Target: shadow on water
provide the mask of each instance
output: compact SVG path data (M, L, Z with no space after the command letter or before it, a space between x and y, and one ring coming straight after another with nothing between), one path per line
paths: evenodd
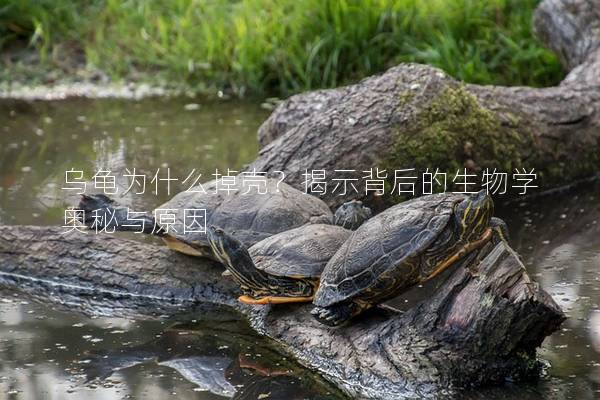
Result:
M2 292L0 307L0 390L16 398L181 398L208 399L228 397L258 399L332 398L332 389L273 349L268 342L251 333L244 323L220 309L216 314L205 308L169 321L161 320L161 305L156 305L156 320L139 320L132 314L99 318L99 314L111 315L111 309L100 310L97 304L79 304L94 316L90 317L36 301L23 293ZM256 129L268 113L256 105L231 101L200 103L199 107L189 105L190 99L124 101L0 102L0 224L62 224L64 207L72 205L78 196L63 189L65 169L82 169L90 186L93 173L101 167L121 176L128 167L146 175L148 187L144 195L128 194L119 201L149 211L169 198L163 181L154 195L150 181L156 170L169 168L172 176L183 180L194 168L208 180L215 169L236 169L251 161L257 152ZM496 213L507 221L511 231L511 244L520 252L530 274L552 295L569 315L561 330L545 340L539 356L549 364L543 377L536 383L508 383L501 387L463 392L461 397L472 399L591 399L600 397L600 185L595 183L567 192L519 202L498 209ZM431 291L432 287L416 288L393 302L394 307L407 308ZM170 189L172 194L184 189L177 180ZM201 316L206 318L185 323Z

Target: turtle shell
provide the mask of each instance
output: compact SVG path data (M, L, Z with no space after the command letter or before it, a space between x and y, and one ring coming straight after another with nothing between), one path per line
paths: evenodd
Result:
M248 247L272 235L307 224L323 223L328 224L332 223L333 216L327 205L318 198L300 191L278 180L266 178L266 183L257 184L248 179L236 179L236 184L225 187L221 181L216 180L202 184L202 192L186 191L178 194L158 208L167 209L176 215L176 222L169 226L169 232L175 236L185 236L186 240L208 244L205 232L184 232L184 223L190 226L190 211L185 214L185 209L206 209L206 226L215 225L225 230Z
M263 240L249 248L249 252L256 267L272 275L299 278L315 278L319 277L328 261L348 238L353 232L336 225L320 224L304 226L280 233Z
M328 262L322 275L320 286L315 297L314 304L321 307L326 307L358 296L368 290L377 291L377 287L385 287L389 272L393 269L402 268L405 261L424 252L428 247L447 226L455 204L464 199L465 195L449 194L436 194L417 198L399 204L388 209L367 221L355 231ZM415 274L407 265L406 274Z

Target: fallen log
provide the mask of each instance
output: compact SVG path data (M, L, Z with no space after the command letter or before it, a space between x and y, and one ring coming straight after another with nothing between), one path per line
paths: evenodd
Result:
M364 398L385 399L433 395L441 389L501 381L509 377L519 379L538 373L535 350L546 336L558 328L565 317L552 298L531 281L517 255L505 244L489 244L468 259L468 268L461 266L452 268L445 282L433 294L403 314L379 308L343 328L329 328L316 322L310 315L310 305L260 306L243 305L235 300L239 292L233 282L221 276L222 268L214 262L175 253L161 246L125 239L116 235L72 232L64 235L64 227L2 226L0 230L0 285L25 291L40 298L63 302L90 313L157 316L175 315L183 311L207 314L207 310L223 309L243 315L257 333L270 338L305 367L315 370L346 393Z
M284 171L287 182L301 189L305 188L304 170L326 170L328 182L349 176L334 171L348 169L356 170L355 178L364 176L362 172L377 168L388 171L388 181L394 178L393 170L414 168L418 172L438 169L451 175L459 169L478 174L487 168L513 173L516 168L537 171L537 185L546 188L567 184L577 179L597 175L600 162L600 34L600 3L595 1L563 0L545 0L538 7L534 21L537 35L558 54L569 74L559 86L545 88L483 86L460 83L438 69L418 64L404 64L350 86L295 95L279 105L259 130L259 140L262 147L256 161L248 168L266 172ZM345 195L328 191L322 198L332 206L355 197L364 196L364 189L358 192L348 191Z

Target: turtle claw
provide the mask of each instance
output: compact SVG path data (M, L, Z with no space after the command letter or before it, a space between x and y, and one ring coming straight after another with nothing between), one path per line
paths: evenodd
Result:
M225 277L230 278L234 275L227 269L225 269L221 274L222 277Z
M315 319L321 323L328 326L332 326L332 327L341 325L349 320L352 316L351 307L340 305L341 306L327 307L314 307L311 313Z
M470 274L472 277L477 278L481 276L480 272L474 267L470 265L468 267L467 265L467 270Z

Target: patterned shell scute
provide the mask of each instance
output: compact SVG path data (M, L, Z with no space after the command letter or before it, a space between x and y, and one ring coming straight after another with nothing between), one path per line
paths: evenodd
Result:
M189 226L191 219L189 210L185 220L185 209L206 209L206 226L215 225L223 229L248 246L252 245L269 236L310 223L332 223L333 217L327 205L318 198L302 192L278 180L269 178L259 184L251 180L236 179L236 185L226 186L216 180L202 184L202 189L196 186L195 191L181 192L160 207L162 209L171 209L176 215L176 223L169 228L175 228L176 236L184 233L183 224ZM207 243L206 233L192 233L185 233L186 239Z
M253 246L249 250L256 267L270 274L279 276L302 277L319 277L328 261L348 238L352 232L339 226L324 224L307 225L277 234L261 241Z
M370 288L377 287L383 274L393 268L403 268L402 263L424 251L447 225L455 204L466 197L462 195L450 194L438 194L413 199L390 208L367 221L353 233L326 265L314 303L324 307L352 298Z

